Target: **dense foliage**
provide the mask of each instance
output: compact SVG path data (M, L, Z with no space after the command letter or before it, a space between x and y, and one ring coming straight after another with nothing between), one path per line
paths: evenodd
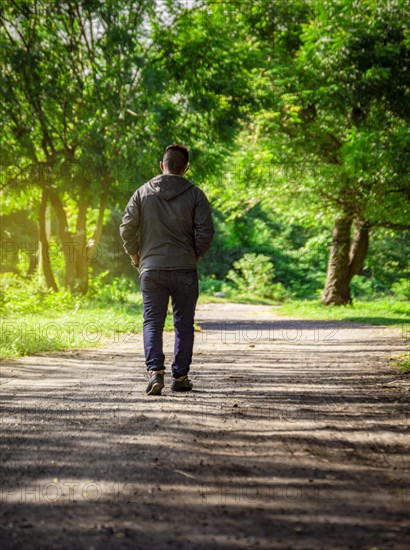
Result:
M243 3L207 2L96 0L32 1L6 2L0 14L1 98L0 102L2 182L2 272L16 274L44 292L43 285L71 301L78 291L95 298L96 281L115 289L122 277L135 277L119 242L118 227L124 205L134 189L156 174L163 147L170 142L184 142L191 147L191 178L206 191L213 204L217 234L213 247L201 266L202 287L209 292L250 292L262 298L322 298L327 304L344 304L359 296L394 295L401 299L408 297L409 205L408 167L410 146L409 121L409 5L403 0L296 0L281 2L258 0ZM10 278L2 307L11 308L7 293L23 282Z

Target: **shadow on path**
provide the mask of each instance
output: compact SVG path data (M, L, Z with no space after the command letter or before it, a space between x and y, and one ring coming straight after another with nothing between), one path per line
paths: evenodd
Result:
M407 516L409 504L409 393L406 386L395 385L400 377L387 366L390 355L403 347L403 341L375 327L333 322L288 321L244 319L223 321L211 318L197 322L201 330L196 335L196 352L192 375L196 390L189 394L172 394L167 387L161 397L154 399L144 396L142 343L119 343L113 348L31 357L14 362L14 371L2 385L1 498L1 537L3 548L173 548L205 550L209 548L358 549L405 549L410 543ZM165 338L168 360L172 351L173 339L169 333Z

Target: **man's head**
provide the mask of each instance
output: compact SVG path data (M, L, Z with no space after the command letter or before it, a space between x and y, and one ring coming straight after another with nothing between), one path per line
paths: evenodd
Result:
M171 144L166 148L164 153L163 160L160 164L161 170L166 174L183 175L186 171L188 166L189 158L189 154L188 150L185 146L176 144Z

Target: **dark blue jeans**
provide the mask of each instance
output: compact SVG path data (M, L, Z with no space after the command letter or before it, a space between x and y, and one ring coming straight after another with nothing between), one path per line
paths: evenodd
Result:
M174 358L172 365L172 376L180 377L188 373L192 359L194 336L194 319L196 304L198 297L198 275L196 270L166 270L157 269L144 272L141 276L140 286L142 292L144 308L144 321L143 325L144 347L147 371L164 370L163 331L170 296L172 301L175 335Z

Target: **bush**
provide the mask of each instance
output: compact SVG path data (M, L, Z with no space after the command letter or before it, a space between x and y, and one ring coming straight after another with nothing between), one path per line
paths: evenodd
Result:
M224 281L219 280L213 275L206 277L201 277L199 281L200 292L201 294L212 295L218 292L223 291Z
M124 304L129 302L132 295L136 293L138 286L134 280L126 277L117 277L111 280L107 280L110 271L106 271L93 278L89 278L89 292L84 296L73 294L67 289L60 287L58 293L46 288L37 278L25 279L13 273L6 273L0 274L0 306L4 315L21 314L33 314L45 312L64 312L97 306Z
M274 267L270 258L264 255L250 253L245 255L233 264L233 268L227 273L227 278L232 281L239 292L244 294L271 299L282 300L286 294L282 284L274 282Z
M118 339L119 334L134 331L137 323L141 326L142 318L141 297L135 291L137 286L135 280L120 277L107 282L103 279L109 272L90 281L90 293L86 295L72 295L68 289L62 289L57 292L49 291L36 277L26 279L12 273L0 273L0 303L2 315L0 346L0 358L34 353L44 350L54 350L97 345L107 337Z
M410 280L405 278L401 278L396 282L392 285L392 291L395 297L401 300L409 300L410 298Z
M90 279L87 297L102 304L125 303L129 301L131 294L136 292L138 286L135 280L124 276L120 277L116 277L110 280L106 280L110 272L108 270L97 275Z
M376 289L382 290L374 279L368 278L361 275L355 275L352 280L350 286L353 298L356 299L360 298L364 299L369 298L374 298L376 293L377 293Z
M5 314L24 313L35 313L47 310L60 311L77 308L78 298L74 297L68 290L63 289L58 292L54 292L46 287L35 278L26 279L12 273L4 273L0 275L0 301L2 310Z

